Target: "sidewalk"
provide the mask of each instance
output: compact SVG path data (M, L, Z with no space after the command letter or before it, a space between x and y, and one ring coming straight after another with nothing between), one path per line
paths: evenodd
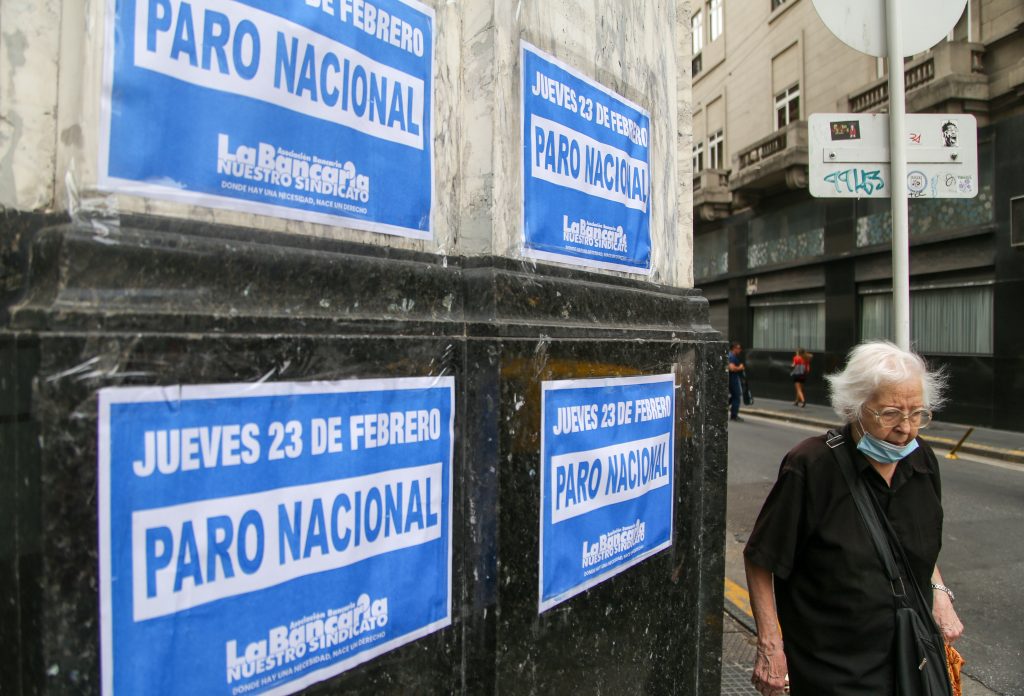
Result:
M729 599L726 600L727 610L723 617L722 674L720 696L761 696L751 683L752 670L755 654L755 641L752 629L733 618L729 612Z
M756 397L753 405L741 407L740 416L752 415L817 426L823 429L838 427L840 420L830 406L807 403L806 407L798 408L791 402ZM975 427L958 452L1024 464L1024 433ZM937 449L951 450L972 426L963 425L935 420L920 435Z
M760 696L759 692L750 684L755 653L755 643L752 620L741 612L726 599L726 611L723 618L722 674L720 696ZM964 674L961 683L963 696L998 696L998 694ZM737 620L733 615L744 620Z
M726 591L723 633L721 696L760 696L750 682L755 651L754 625L745 596L745 588L731 585ZM748 415L820 427L822 430L839 426L840 420L830 406L811 404L798 408L791 402L756 397L754 405L741 407L740 417ZM976 427L958 449L959 453L1024 464L1024 433ZM972 426L934 421L920 434L938 450L950 451ZM963 685L963 696L997 696L993 692L964 674Z

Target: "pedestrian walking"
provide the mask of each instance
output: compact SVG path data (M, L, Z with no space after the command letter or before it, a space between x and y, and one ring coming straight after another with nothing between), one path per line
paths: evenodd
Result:
M792 359L790 374L794 384L795 392L795 397L794 405L800 407L805 407L806 403L803 386L810 372L810 363L813 355L800 346L797 350Z
M745 364L739 359L742 351L742 345L735 341L730 344L730 350L728 356L728 361L730 408L730 421L743 421L739 415L740 405L743 395L743 379L745 371Z
M953 593L944 585L938 564L943 518L939 465L931 448L917 436L943 400L944 374L929 371L920 356L879 340L854 347L843 370L828 377L832 406L846 424L840 432L806 439L784 456L778 478L764 504L744 552L750 600L757 627L757 645L752 681L763 696L793 693L797 696L841 695L884 696L899 693L898 682L909 675L918 680L918 657L909 671L901 670L903 652L894 639L903 635L903 608L912 592L924 620L935 624L948 645L959 638L964 629L953 607ZM873 507L876 529L884 527L900 571L895 583L884 560L877 534L869 532L867 508Z

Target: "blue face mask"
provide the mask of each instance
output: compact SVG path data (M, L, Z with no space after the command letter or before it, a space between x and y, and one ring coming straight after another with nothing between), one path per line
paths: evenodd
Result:
M882 464L892 464L896 463L918 449L918 443L916 439L912 439L905 446L897 446L877 438L872 435L860 424L862 435L857 445L857 449L869 458Z

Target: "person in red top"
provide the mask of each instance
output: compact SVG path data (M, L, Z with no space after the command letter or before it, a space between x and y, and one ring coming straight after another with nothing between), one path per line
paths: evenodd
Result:
M796 400L795 398L794 405L801 407L805 407L805 398L803 385L810 371L810 365L812 354L808 352L803 348L798 348L792 359L791 368L791 376L794 383Z

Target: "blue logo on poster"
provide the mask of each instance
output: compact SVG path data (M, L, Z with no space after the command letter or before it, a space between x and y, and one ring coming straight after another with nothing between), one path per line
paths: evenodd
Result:
M542 448L541 551L539 610L544 611L646 559L671 544L673 525L674 376L670 374L646 377L543 382Z
M101 184L115 191L421 238L429 238L432 201L432 106L433 10L412 0L309 0L285 3L262 0L108 0L107 65L104 82L104 141L100 156Z
M287 694L332 676L451 623L451 472L454 384L450 377L393 380L107 389L100 391L99 444L102 680L104 694Z
M523 200L524 254L579 265L644 273L650 272L650 118L648 113L525 42L521 42L523 147L524 151Z

